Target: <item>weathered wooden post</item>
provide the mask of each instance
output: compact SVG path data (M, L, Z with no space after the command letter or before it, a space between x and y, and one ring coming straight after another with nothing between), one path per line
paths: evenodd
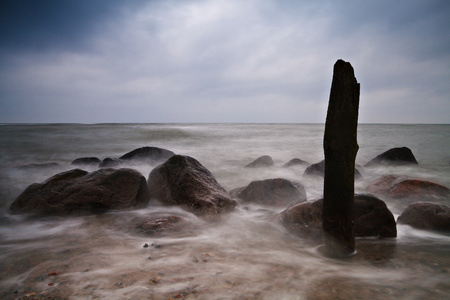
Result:
M323 237L327 254L338 257L352 255L355 251L354 224L354 180L355 160L358 149L357 138L357 132L360 86L355 77L353 68L351 64L339 59L335 64L326 121L324 139L325 166L324 187L323 216L322 220L323 226Z

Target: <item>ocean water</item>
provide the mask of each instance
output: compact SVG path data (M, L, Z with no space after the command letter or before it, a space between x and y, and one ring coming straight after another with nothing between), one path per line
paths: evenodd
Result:
M302 176L306 166L282 167L293 157L315 164L324 158L322 147L324 124L68 124L11 125L3 124L0 129L0 299L38 298L101 299L408 299L442 299L450 297L450 236L442 233L418 230L404 225L397 225L398 235L396 239L357 239L357 255L345 260L335 260L321 256L318 245L289 233L279 222L278 215L282 209L252 205L241 206L219 223L208 223L176 207L162 207L151 204L146 208L134 211L112 212L96 216L30 219L8 213L8 207L21 192L32 183L41 182L59 172L72 169L71 162L76 158L94 156L100 158L117 157L142 146L161 147L180 154L192 156L210 170L220 184L227 190L245 186L254 180L283 177L304 184L309 201L322 196L323 180ZM419 166L359 168L364 178L356 182L355 191L363 194L369 184L383 175L396 174L418 177L450 187L450 125L392 125L360 124L358 130L359 151L355 162L362 166L372 158L393 147L409 147L419 162ZM182 215L195 225L195 229L157 237L142 236L130 225L134 218L155 213ZM275 167L252 169L243 167L261 155L270 155L275 163ZM404 210L409 201L383 199L396 217ZM58 166L47 168L19 168L27 164L55 162ZM132 165L147 178L154 165ZM440 202L450 204L448 199Z

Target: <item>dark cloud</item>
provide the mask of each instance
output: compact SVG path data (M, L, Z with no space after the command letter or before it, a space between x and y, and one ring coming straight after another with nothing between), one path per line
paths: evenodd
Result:
M1 0L0 5L0 48L9 51L47 51L55 49L79 51L89 47L90 38L100 33L104 23L118 16L124 7L131 9L135 9L144 3L144 1L128 1L100 0L90 1L68 0L59 1L49 0Z
M0 122L286 122L324 122L333 66L339 57L351 62L361 85L361 122L449 122L450 67L449 2L445 1L294 1L257 0L123 1L43 1L1 1L0 51Z

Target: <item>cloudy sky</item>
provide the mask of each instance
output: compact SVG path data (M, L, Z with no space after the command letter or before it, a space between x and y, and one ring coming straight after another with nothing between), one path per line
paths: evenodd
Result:
M72 122L89 123L112 122L258 122L323 123L326 116L333 66L337 59L344 59L353 65L357 79L361 84L360 123L450 123L450 0L303 1L299 0L164 0L145 1L105 0L1 0L0 5L0 123L17 122Z

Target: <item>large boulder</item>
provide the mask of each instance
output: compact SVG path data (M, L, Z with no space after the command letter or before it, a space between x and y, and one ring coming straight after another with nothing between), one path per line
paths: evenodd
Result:
M214 218L223 213L232 211L238 204L216 180L209 170L192 157L179 155L174 155L164 163L153 169L150 174L148 180L149 193L151 198L155 198L166 204L173 205L179 205L184 207L195 214L207 218Z
M368 187L367 192L390 198L401 199L409 198L407 199L426 200L445 199L450 197L450 189L444 186L431 182L419 179L416 179L405 176L395 175L387 175L380 178Z
M409 205L402 213L398 218L397 221L400 224L406 224L418 229L431 230L450 232L450 207L447 205L434 203L424 202L414 202Z
M161 148L155 147L141 147L125 154L119 158L122 161L127 162L131 162L135 161L140 162L145 162L153 164L162 163L171 157L176 154L169 150Z
M409 148L405 147L395 148L390 149L374 158L367 163L366 163L365 167L368 167L380 165L399 165L418 164L418 163L412 152Z
M145 179L139 172L129 169L102 169L91 173L78 169L72 170L60 173L50 178L42 183L36 183L31 185L11 204L10 209L11 213L26 214L30 214L43 216L48 215L58 215L100 213L110 210L116 210L145 207L149 200L148 191Z
M362 194L354 196L355 218L355 226L354 224L355 237L372 237L389 238L397 236L396 223L393 215L382 200L370 195ZM320 239L322 236L322 216L323 198L315 201L301 203L291 207L281 212L281 220L284 226L299 236L314 239Z
M314 164L313 164L306 168L303 175L306 176L317 176L324 177L325 171L325 160L322 160L321 162ZM360 172L355 168L354 175L355 179L359 179L363 177L362 176Z
M269 179L251 182L248 186L230 191L230 194L235 197L240 199L245 203L252 203L277 206L286 206L306 201L306 193L304 187L299 183L294 182L281 178L274 179Z
M265 167L269 167L274 166L274 162L272 158L270 156L266 155L265 155L258 158L245 166L247 168L254 168Z

